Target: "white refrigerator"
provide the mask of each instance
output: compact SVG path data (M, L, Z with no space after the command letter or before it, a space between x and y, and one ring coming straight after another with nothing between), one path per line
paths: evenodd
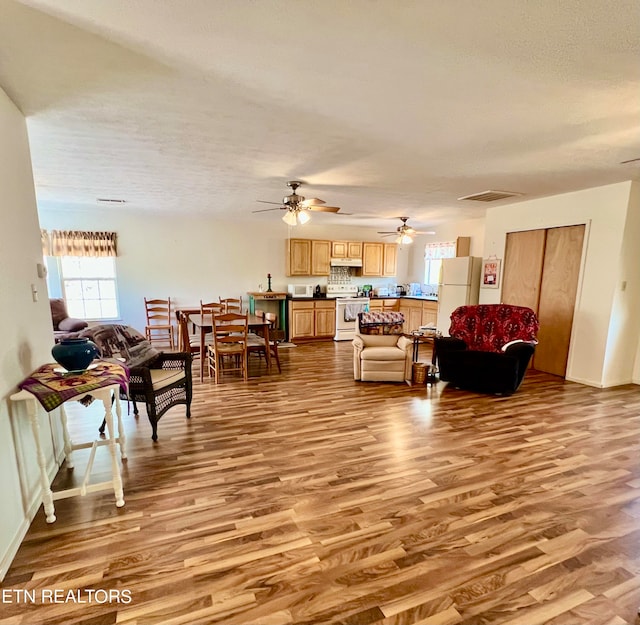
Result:
M442 260L438 290L438 302L437 329L445 336L449 336L450 315L458 306L479 304L479 292L482 264L482 257L456 257Z

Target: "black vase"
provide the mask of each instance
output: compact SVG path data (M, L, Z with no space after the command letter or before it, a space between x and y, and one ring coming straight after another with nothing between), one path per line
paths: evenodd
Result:
M96 344L91 341L87 338L67 338L62 340L53 347L51 351L53 358L63 367L68 371L84 371L100 352Z

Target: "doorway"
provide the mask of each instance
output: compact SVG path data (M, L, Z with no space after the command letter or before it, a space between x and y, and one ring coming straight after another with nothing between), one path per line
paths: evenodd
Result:
M565 377L584 239L585 224L571 226L507 233L504 275L501 302L531 307L536 313L540 323L537 346L532 365L537 370Z

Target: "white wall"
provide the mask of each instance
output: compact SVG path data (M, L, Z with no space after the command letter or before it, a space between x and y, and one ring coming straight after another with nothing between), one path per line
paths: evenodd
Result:
M50 350L54 341L45 281L37 277L36 263L42 262L39 229L25 119L0 88L0 212L2 223L0 230L0 339L2 346L0 361L0 488L2 494L2 512L0 516L0 580L4 577L39 503L38 473L31 430L23 407L18 407L9 401L9 396L17 390L16 385L41 364L51 360ZM56 468L51 438L59 442L59 426L51 432L49 415L39 410L42 436L50 476L54 475ZM39 290L39 302L32 302L31 284Z
M285 276L285 242L288 237L337 240L362 240L381 241L376 229L318 225L314 222L290 230L276 215L272 221L248 222L220 221L201 216L182 217L141 214L130 214L126 211L98 209L93 206L91 211L71 210L40 210L42 228L54 229L105 230L118 232L118 256L116 260L121 318L128 324L140 329L145 325L143 297L170 297L183 306L198 305L200 300L212 301L221 296L246 296L247 291L256 291L261 283L267 289L267 273L272 274L272 290L286 290L288 283L306 283L326 285L327 277L289 278ZM406 282L408 250L405 245L398 253L398 282ZM395 278L354 278L354 284L370 283L376 285L395 283Z
M618 255L619 261L619 273L611 278L615 284L614 297L606 351L604 371L604 387L627 383L631 380L638 382L638 376L633 371L640 353L640 182L632 183L622 245Z
M614 308L626 332L632 335L632 349L636 348L640 312L634 290L629 291L631 296L618 301L623 271L623 260L628 267L625 274L631 276L633 272L629 267L640 264L640 252L635 238L635 247L628 238L629 245L624 246L632 183L626 182L572 193L491 208L487 212L486 220L484 258L494 254L499 258L504 258L506 234L510 232L587 223L582 271L579 283L566 379L597 386L626 383L632 380L633 365L628 353L622 353L620 345L610 339L610 328ZM480 289L480 303L496 303L500 301L501 289ZM622 362L624 367L605 372L605 363ZM633 218L630 222L630 237L637 227Z

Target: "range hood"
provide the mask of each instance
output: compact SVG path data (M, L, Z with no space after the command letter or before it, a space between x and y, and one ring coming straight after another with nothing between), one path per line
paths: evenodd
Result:
M330 258L330 266L339 267L339 266L346 267L362 267L363 263L361 258Z

